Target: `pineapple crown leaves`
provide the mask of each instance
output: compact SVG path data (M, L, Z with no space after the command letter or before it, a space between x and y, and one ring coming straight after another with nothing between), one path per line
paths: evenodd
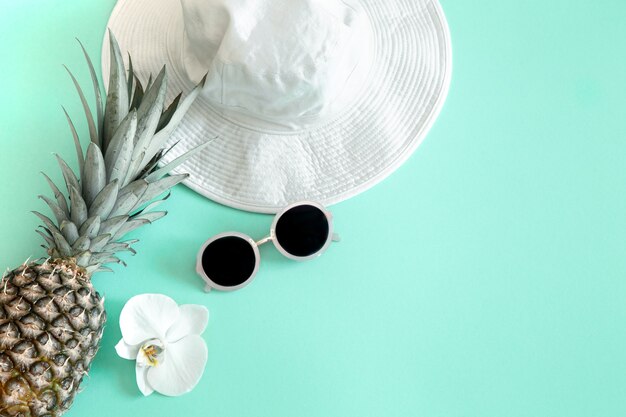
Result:
M169 189L186 178L187 174L165 176L190 157L204 148L208 142L159 167L159 162L172 147L167 148L166 143L199 93L204 84L205 78L183 99L181 93L166 107L167 77L165 66L153 81L151 76L145 88L135 74L130 56L128 74L124 65L120 48L113 34L109 31L111 59L108 93L104 104L101 92L101 86L88 53L79 41L89 69L95 98L96 118L80 85L70 70L66 68L81 100L89 131L90 142L84 152L77 131L67 111L63 108L75 145L79 171L78 177L61 156L56 155L65 185L66 194L45 174L43 174L52 191L53 197L39 196L49 208L54 219L37 212L33 212L43 223L36 232L43 237L49 255L58 258L72 258L90 274L97 271L110 271L104 264L115 263L125 264L115 254L124 251L135 252L131 246L136 240L122 240L127 233L161 218L168 212L153 210L170 196Z

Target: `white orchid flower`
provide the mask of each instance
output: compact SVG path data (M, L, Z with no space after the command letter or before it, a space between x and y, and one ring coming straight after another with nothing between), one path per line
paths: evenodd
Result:
M167 296L159 294L143 294L131 298L123 308L120 317L120 325L122 338L116 346L116 351L120 357L131 360L136 360L136 378L139 389L146 397L156 391L167 396L179 396L192 390L198 383L204 371L207 360L207 345L200 336L204 331L208 322L208 310L202 305L184 305L178 306L176 302Z

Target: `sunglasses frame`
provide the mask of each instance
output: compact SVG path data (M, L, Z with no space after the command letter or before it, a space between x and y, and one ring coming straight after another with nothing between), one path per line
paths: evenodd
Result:
M254 279L258 271L261 257L259 247L271 241L276 248L283 256L296 261L304 261L316 258L325 252L333 241L340 241L339 237L333 230L332 213L328 211L325 207L318 203L310 201L301 201L288 205L276 214L270 228L270 234L260 240L256 241L251 237L243 233L234 231L220 233L205 241L198 252L196 262L196 271L205 282L205 291L208 292L213 289L221 291L232 291L237 290L246 286ZM255 265L253 271L249 277L239 285L233 286L223 286L216 283L211 280L204 271L202 264L202 256L205 250L210 244L219 239L230 236L240 238L248 242L251 246L255 255ZM296 207L308 205L317 208L325 215L328 225L328 235L325 243L319 250L311 255L302 257L291 254L284 249L280 244L276 235L276 227L281 217L288 211Z

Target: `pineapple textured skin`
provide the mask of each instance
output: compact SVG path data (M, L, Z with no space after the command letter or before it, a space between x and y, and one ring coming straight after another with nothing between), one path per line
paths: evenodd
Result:
M42 263L27 263L3 275L0 287L0 416L13 417L47 416L54 417L62 415L71 405L82 380L87 373L99 347L106 318L103 300L93 287L84 269L77 266L73 260L47 260Z

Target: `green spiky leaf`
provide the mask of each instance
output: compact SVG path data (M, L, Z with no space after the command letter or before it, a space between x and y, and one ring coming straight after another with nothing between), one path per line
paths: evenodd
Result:
M103 251L105 252L109 252L114 253L125 251L132 251L132 248L131 248L129 243L119 242L112 242L114 243L109 243L103 247Z
M142 219L137 220L130 220L125 223L124 224L113 237L112 240L116 241L120 239L127 234L136 229L140 227L151 223L150 221Z
M72 222L67 220L63 220L60 224L60 230L63 235L66 239L69 245L73 245L79 237L78 231L76 225Z
M107 168L107 177L108 181L118 180L122 186L130 166L134 147L134 139L136 134L137 124L137 114L136 110L132 110L122 122L111 141L107 150L105 158L105 164Z
M120 49L116 39L111 32L109 32L110 52L110 68L109 85L104 116L103 147L105 150L121 122L127 116L129 109L129 100L124 65Z
M83 235L75 242L72 248L73 252L78 253L85 251L90 248L91 240L88 236L84 235Z
M57 221L57 224L61 224L62 221L67 220L68 217L66 212L62 209L59 206L57 202L53 201L47 197L43 195L40 195L39 198L46 202L46 203L49 207L51 210Z
M91 239L97 236L101 229L101 218L98 216L93 216L86 220L80 228L79 233L81 236L85 236Z
M135 78L133 65L132 58L130 54L128 54L128 58L129 66L127 78L127 90L129 101L129 105L131 104L132 94L133 96L134 80Z
M83 186L83 197L87 206L91 206L98 195L106 185L106 172L104 159L99 147L95 143L90 143L86 155L84 172L81 178Z
M89 209L89 216L96 216L103 219L107 219L111 211L117 200L118 190L118 181L114 179L114 181L107 184L97 196Z
M70 192L70 201L71 221L79 227L87 220L88 216L88 211L85 202L79 192L75 187L71 187Z
M147 149L144 159L144 164L147 164L165 145L182 120L185 115L202 90L206 81L206 74L202 80L183 100L179 105L177 109L167 125L164 127L155 135Z
M152 183L149 183L147 188L145 192L137 202L136 205L132 207L131 211L136 210L153 199L171 188L175 185L181 182L189 176L188 174L178 174L163 178Z
M158 131L165 127L171 120L177 109L179 103L183 93L179 93L166 109L161 116L156 130Z
M65 161L58 155L55 155L62 172L63 177L65 182L68 193L69 194L72 187L78 189L79 189L79 183L77 178L73 171L69 167Z
M167 215L167 211L156 211L154 212L147 212L133 218L135 220L146 220L152 223L166 216Z
M116 203L110 215L112 216L116 216L129 214L135 205L139 203L150 185L145 180L138 180L123 188L120 192Z
M114 256L110 256L102 260L101 263L104 264L115 263L123 265L125 267L127 266L126 262L123 261L117 257Z
M49 247L53 247L55 244L54 240L48 235L40 230L38 229L34 230L46 241L48 249Z
M68 67L64 66L71 78L79 95L87 121L91 140L95 144L99 145L100 142L97 129L94 121L92 113L85 96L80 85Z
M131 105L130 106L131 109L138 109L139 105L140 105L142 100L143 100L144 90L140 80L139 81L138 77L134 76L133 79L134 77L135 83L134 92Z
M143 213L145 213L149 212L161 204L171 196L171 192L168 191L163 197L152 201L152 202L148 204L144 207L139 210L135 211L132 216L132 218L135 218Z
M84 156L81 144L80 145L80 140L74 125L69 115L64 107L62 106L64 112L70 128L73 137L77 155L77 159L79 164L80 173L83 171L84 163Z
M50 232L55 243L55 247L59 252L61 256L71 256L72 252L71 248L67 241L60 231L48 217L38 212L34 211L32 212L43 221L47 228Z
M76 259L77 261L77 265L78 265L82 267L86 267L90 265L91 252L87 250L79 254Z
M96 237L91 241L90 250L92 253L101 251L102 248L110 241L112 236L109 234L103 234Z
M108 234L115 235L125 222L129 219L129 215L119 215L121 216L112 217L107 220L101 224L100 228L100 232L104 234Z
M59 207L64 211L65 217L69 217L69 208L66 201L65 197L54 183L45 173L41 172L44 177L52 190L55 198Z
M136 178L145 164L143 164L144 157L154 135L163 111L164 102L167 89L167 76L164 66L156 79L153 86L147 91L141 104L137 111L137 128L135 138L134 148L130 166L126 176L124 184L127 184Z
M180 156L162 167L154 171L145 178L147 182L153 182L161 178L182 164L190 158L204 149L211 143L207 142L202 144Z
M99 82L92 62L84 46L78 38L77 40L82 50L88 65L89 70L92 82L96 104L97 116L97 129L98 137L101 138L102 136L103 123L104 119L103 106L102 96ZM101 140L97 142L101 147Z

